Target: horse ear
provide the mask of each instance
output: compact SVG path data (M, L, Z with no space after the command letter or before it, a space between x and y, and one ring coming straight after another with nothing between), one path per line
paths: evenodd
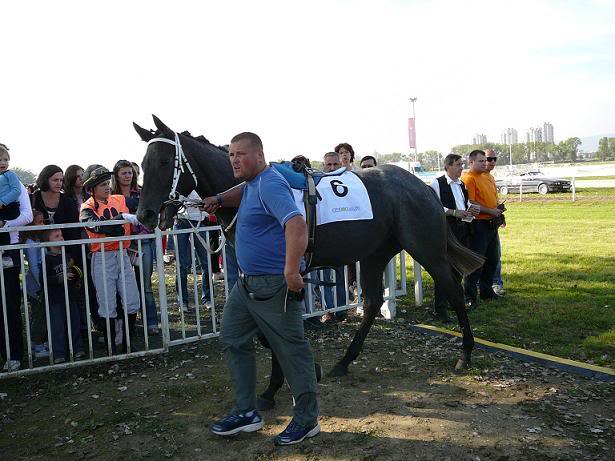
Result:
M158 130L164 134L172 136L174 135L174 131L172 130L163 123L159 118L152 114L152 115L155 125L158 129Z
M135 130L143 141L146 142L150 141L154 136L154 134L149 130L143 128L133 122L133 126Z

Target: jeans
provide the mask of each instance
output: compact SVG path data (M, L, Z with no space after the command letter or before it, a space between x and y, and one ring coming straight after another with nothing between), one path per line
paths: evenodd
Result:
M335 288L337 297L337 307L343 306L347 303L344 276L343 266L336 269L336 284ZM336 307L334 303L333 288L331 287L324 287L324 297L326 310ZM323 271L324 275L323 280L325 282L333 282L332 269L324 269Z
M177 246L176 250L179 255L180 275L176 285L178 291L181 283L181 295L183 304L188 305L190 300L188 291L187 274L191 271L192 265L192 253L190 243L190 233L177 234ZM199 263L202 273L202 295L201 300L206 303L211 299L209 287L208 256L208 251L194 234L195 263ZM191 222L185 219L177 219L174 228L175 230L190 229L197 226L198 223L194 221ZM217 247L217 242L213 241L212 235L210 235L210 247ZM202 238L206 241L206 232L199 232ZM200 227L204 227L209 224L202 222Z
M493 280L498 258L498 233L497 228L494 228L492 222L481 220L475 220L471 223L472 233L470 237L470 249L487 258L482 267L466 277L464 285L466 300L477 300L477 284L479 285L481 298L491 298L495 297L492 287Z
M147 326L157 326L158 322L157 309L153 293L151 279L153 271L153 264L156 257L155 239L145 239L141 240L142 260L141 270L143 275L143 288L144 292L147 321ZM141 283L139 279L137 283Z
M497 242L498 260L493 279L493 285L497 285L503 287L503 282L501 272L501 266L502 268L501 259L501 245L499 237L499 233L498 235Z
M79 312L74 291L70 287L69 296L69 309L71 328L69 332L66 311L66 304L60 300L56 302L58 300L50 300L49 309L52 342L51 349L55 358L59 358L68 359L69 349L66 335L71 334L73 353L83 352L83 344L80 332L80 321Z

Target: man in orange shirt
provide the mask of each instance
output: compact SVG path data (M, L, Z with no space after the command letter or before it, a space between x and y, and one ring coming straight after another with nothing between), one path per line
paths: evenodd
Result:
M489 172L486 167L486 154L481 150L474 150L468 156L470 170L461 177L466 187L470 201L480 206L480 212L476 218L471 224L470 249L484 256L486 260L483 266L471 274L467 276L464 284L467 307L472 309L478 305L477 288L477 282L479 286L481 299L495 299L499 297L492 288L492 282L498 260L498 229L500 222L499 218L503 212L497 206L497 190Z
M492 286L495 293L500 296L505 296L505 290L503 286L503 281L501 273L501 244L498 233L498 261L494 275ZM490 175L495 185L495 179L492 172L495 168L497 160L497 153L492 149L485 149L486 159L486 170ZM506 225L504 218L503 214L500 227L503 229Z

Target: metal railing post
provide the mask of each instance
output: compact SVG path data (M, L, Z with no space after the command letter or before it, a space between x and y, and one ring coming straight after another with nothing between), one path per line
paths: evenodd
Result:
M415 302L416 306L422 306L424 297L423 296L422 273L421 265L417 261L413 260L414 272L414 280Z
M170 339L167 298L164 265L164 253L162 243L162 233L160 229L156 227L155 231L156 253L156 260L159 283L158 292L159 290L159 296L161 317L162 337L162 345L164 350L168 352Z

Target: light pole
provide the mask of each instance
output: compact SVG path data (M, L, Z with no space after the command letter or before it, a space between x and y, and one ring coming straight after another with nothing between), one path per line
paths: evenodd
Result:
M412 106L412 116L413 124L412 128L413 132L414 147L415 153L415 162L419 161L418 160L418 152L416 142L416 127L415 106L415 102L416 102L418 98L416 97L410 97L409 100L411 102Z
M510 163L511 171L512 171L513 162L512 153L512 134L513 132L511 128L507 129L508 140L509 148Z
M512 135L511 138L509 141L509 150L510 160L510 164L511 170L513 165L512 150Z

